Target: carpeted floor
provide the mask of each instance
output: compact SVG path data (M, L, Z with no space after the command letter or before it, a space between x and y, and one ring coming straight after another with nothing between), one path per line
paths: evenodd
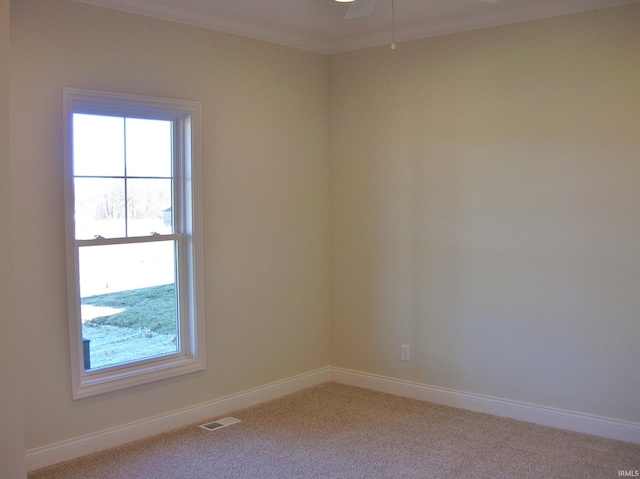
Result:
M206 432L197 425L30 473L29 479L220 479L359 478L464 479L541 478L603 479L620 477L619 471L640 470L640 446L427 403L333 383L328 383L230 414L243 422L221 429Z

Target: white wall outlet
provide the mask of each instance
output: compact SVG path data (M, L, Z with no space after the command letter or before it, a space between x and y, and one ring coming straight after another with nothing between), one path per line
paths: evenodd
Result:
M404 361L409 362L410 360L410 349L409 345L401 345L401 360Z

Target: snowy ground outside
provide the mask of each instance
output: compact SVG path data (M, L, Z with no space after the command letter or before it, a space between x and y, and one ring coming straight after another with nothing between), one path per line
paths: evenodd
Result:
M138 360L175 352L177 351L176 335L164 335L145 330L104 325L94 325L90 323L84 323L82 327L84 339L90 340L90 351L91 369L124 363L130 361Z

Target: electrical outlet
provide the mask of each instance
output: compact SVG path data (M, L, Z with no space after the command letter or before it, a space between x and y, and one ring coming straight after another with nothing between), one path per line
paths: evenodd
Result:
M410 360L410 349L409 345L401 345L401 360L407 362L411 361Z

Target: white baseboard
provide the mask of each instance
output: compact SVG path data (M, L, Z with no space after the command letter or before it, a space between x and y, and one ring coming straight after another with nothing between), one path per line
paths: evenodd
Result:
M331 368L331 381L425 401L518 420L608 438L640 444L640 423L631 422L579 413L464 392L403 380L338 368Z
M142 420L42 447L28 450L26 454L27 470L31 471L54 464L72 459L186 426L228 414L232 412L292 393L330 380L330 367L321 369L220 398L212 401Z
M330 381L440 404L588 434L640 444L640 424L567 411L469 393L340 368L327 367L183 409L46 446L29 450L26 455L27 469L31 471L65 461L217 417L326 382Z

